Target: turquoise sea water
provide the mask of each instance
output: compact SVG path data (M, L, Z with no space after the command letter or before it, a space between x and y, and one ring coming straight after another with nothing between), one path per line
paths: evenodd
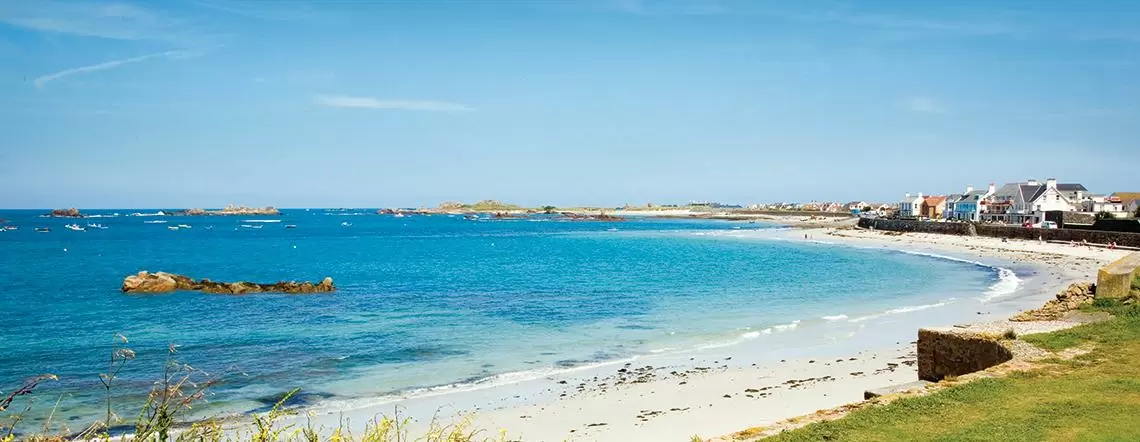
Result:
M178 359L210 373L227 373L205 410L245 412L265 407L287 390L302 386L301 400L311 402L366 398L425 388L545 372L630 357L763 339L795 342L796 336L816 336L810 330L831 330L830 340L899 314L921 314L950 300L975 299L1002 283L996 270L970 263L909 254L793 242L737 239L730 234L771 225L707 221L646 219L623 222L567 222L548 219L471 221L449 216L384 217L369 211L286 210L281 217L109 217L78 220L38 218L39 211L0 212L17 230L0 233L0 310L4 319L0 349L0 391L9 391L24 379L42 373L58 374L61 382L45 385L40 409L49 410L60 393L67 392L57 413L77 425L100 415L98 372L105 370L114 334L124 334L137 355L120 376L120 392L143 392L160 375L168 344L179 344ZM118 291L123 277L144 269L228 281L318 280L331 275L340 290L333 294L224 296L193 293L127 296ZM102 223L107 229L66 230L64 224ZM133 416L130 395L122 399L120 414ZM127 215L135 209L90 213ZM35 233L36 226L51 227L50 233ZM183 223L191 228L167 229Z

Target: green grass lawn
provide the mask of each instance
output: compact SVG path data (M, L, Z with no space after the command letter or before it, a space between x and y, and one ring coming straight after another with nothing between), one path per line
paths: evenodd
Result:
M816 441L820 440L871 441L933 440L942 441L1034 441L1049 440L1072 441L1113 441L1140 440L1140 307L1098 301L1090 310L1108 311L1117 316L1112 320L1047 334L1029 335L1022 338L1040 347L1055 351L1090 343L1094 346L1092 352L1069 360L1052 359L1041 368L1026 372L1016 372L1007 377L981 380L949 388L926 396L899 400L884 405L858 410L839 420L813 424L769 438L778 441Z

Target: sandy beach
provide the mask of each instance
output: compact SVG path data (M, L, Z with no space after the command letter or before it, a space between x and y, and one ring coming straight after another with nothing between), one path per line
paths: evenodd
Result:
M421 428L432 416L445 423L467 418L490 437L505 430L509 440L544 441L575 440L621 441L632 440L689 440L693 435L710 438L861 400L865 390L917 380L913 340L917 326L939 326L976 321L1001 320L1018 311L1037 307L1070 283L1095 279L1096 269L1128 252L1047 243L927 234L898 234L850 229L851 219L825 220L837 227L786 229L734 230L721 235L742 240L809 241L824 247L847 246L907 251L1030 269L1032 276L1023 280L1017 296L982 305L974 316L948 318L940 314L906 313L904 338L876 348L828 347L772 350L757 340L735 345L642 357L577 368L519 380L499 379L483 384L400 397L329 404L310 413L316 425L329 427L345 421L355 430L379 414L413 416ZM815 220L795 217L765 221L810 226Z

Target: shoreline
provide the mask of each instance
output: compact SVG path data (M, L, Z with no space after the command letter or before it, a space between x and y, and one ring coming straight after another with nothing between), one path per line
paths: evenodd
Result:
M561 370L522 380L499 379L520 374L510 373L457 388L439 387L411 395L343 401L307 410L317 427L333 427L344 420L355 430L378 415L415 416L422 420L412 426L426 426L424 419L434 416L444 423L470 419L473 427L484 429L490 435L504 429L510 437L525 440L578 440L683 439L695 434L708 438L862 400L863 391L916 380L913 344L901 341L873 348L851 348L838 352L821 348L768 350L759 345L726 345L659 355L655 354ZM1003 243L997 238L966 238L927 234L894 235L877 232L831 228L804 228L767 231L734 230L723 236L747 239L799 241L917 253L999 267L1020 267L1032 273L1015 296L988 304L998 312L981 312L965 321L1002 320L1020 310L1037 307L1071 282L1094 279L1096 268L1124 253L1023 241ZM900 313L921 316L917 309Z

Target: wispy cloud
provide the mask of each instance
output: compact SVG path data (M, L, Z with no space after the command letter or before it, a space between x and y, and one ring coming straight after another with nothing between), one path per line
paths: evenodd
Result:
M605 0L603 8L632 14L645 15L705 15L718 14L726 12L726 8L720 0Z
M137 63L157 58L182 59L196 58L204 55L208 53L208 49L198 49L194 50L174 50L128 58L108 61L92 65L70 68L36 78L33 82L37 88L42 88L48 83L69 76L94 72L112 69L125 65Z
M0 1L0 22L35 31L121 40L155 40L186 43L190 41L192 35L182 23L151 10L121 2L95 2L73 1L64 2L49 0L31 1Z
M903 108L912 112L932 114L939 114L946 113L947 109L944 105L934 98L923 96L917 96L905 100L900 104Z
M421 100L382 100L370 97L359 97L336 95L318 95L313 99L316 104L330 107L351 108L408 110L447 112L467 112L474 111L474 108L461 104L441 101Z
M194 0L192 4L202 8L260 20L275 21L314 21L321 20L331 17L326 11L317 9L311 6L316 3L255 0L251 1L231 0L226 1L214 0Z
M859 11L844 2L825 9L817 9L813 11L789 11L785 9L769 9L769 13L793 21L816 23L827 23L885 30L920 32L974 36L1007 35L1021 33L1024 30L1010 24L985 18L953 20L938 18L931 18L905 14Z

